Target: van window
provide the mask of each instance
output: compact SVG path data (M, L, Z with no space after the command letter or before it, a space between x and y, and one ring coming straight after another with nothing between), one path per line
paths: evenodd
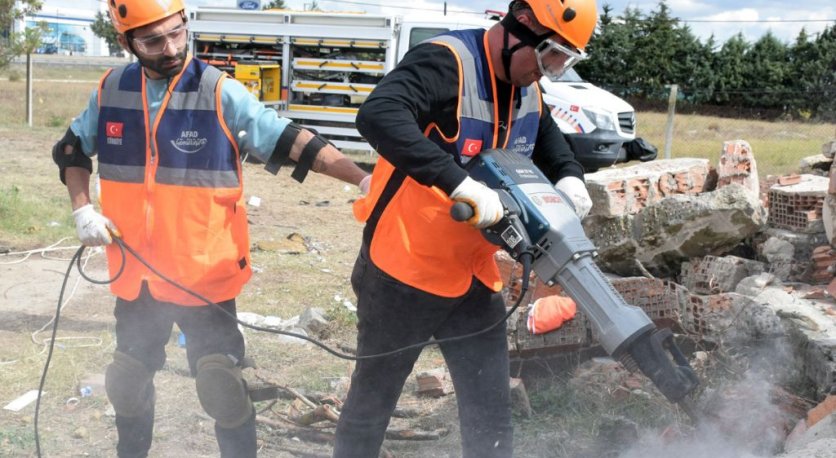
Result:
M558 81L563 82L574 82L579 83L584 81L576 71L572 67L566 71L559 77Z
M442 33L448 32L450 30L447 28L428 28L416 27L411 30L410 35L409 44L409 48L411 48L417 44L425 40L433 37Z

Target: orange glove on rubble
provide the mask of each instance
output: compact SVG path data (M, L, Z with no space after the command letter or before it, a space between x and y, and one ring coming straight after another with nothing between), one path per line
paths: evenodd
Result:
M558 328L565 322L573 318L576 313L576 304L571 298L557 295L553 295L537 299L529 308L527 320L527 328L530 333L535 334L543 334L554 330Z

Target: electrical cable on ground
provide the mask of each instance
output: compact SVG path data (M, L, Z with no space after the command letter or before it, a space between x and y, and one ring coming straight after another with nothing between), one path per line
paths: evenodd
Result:
M71 259L63 280L55 315L51 323L53 324L50 338L45 340L48 344L47 356L41 376L36 400L34 420L34 435L36 447L36 455L40 458L41 454L39 431L39 417L41 398L50 362L53 354L60 314L64 304L63 298L74 262L81 276L90 282L96 284L108 284L116 280L124 271L126 260L126 250L153 273L172 285L209 305L217 307L240 325L254 330L294 337L310 342L331 354L342 359L355 361L386 357L408 350L454 342L474 337L486 333L495 328L512 316L521 303L528 289L533 254L529 252L522 253L519 258L523 267L520 292L515 303L500 320L482 330L458 336L416 343L386 352L370 355L356 356L340 352L313 338L297 333L258 326L241 321L237 317L201 295L177 283L160 272L143 258L119 237L112 238L119 248L122 255L122 261L118 270L112 278L105 280L99 280L89 277L84 271L81 262L83 252L86 247L82 245L75 253Z
M67 261L67 258L60 257L49 257L46 253L68 250L78 250L81 245L67 246L58 246L63 242L69 239L69 237L65 237L60 239L56 242L46 247L37 249L15 252L0 253L0 256L23 256L22 258L14 261L0 263L0 265L12 265L22 263L26 261L34 254L40 254L43 259ZM11 360L0 361L0 366L4 366L14 364L22 360L30 359L44 354L48 349L47 345L50 339L46 339L42 341L38 341L36 336L52 324L55 316L29 336L33 343L43 346L37 354L22 358ZM75 345L71 348L79 348L86 347L101 346L103 342L101 338L85 336L67 336L54 339L58 341L85 340L92 340L94 343ZM61 309L63 310L73 297L80 283L81 277L79 277L74 284L68 297L62 301ZM84 265L85 267L91 258L102 251L100 249L92 252L84 258Z

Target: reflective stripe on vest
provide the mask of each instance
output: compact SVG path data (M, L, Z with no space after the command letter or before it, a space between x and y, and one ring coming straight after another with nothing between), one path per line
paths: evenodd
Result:
M222 118L220 103L220 88L225 73L190 57L181 73L171 80L152 127L147 125L146 84L141 65L133 64L116 69L102 79L99 91L99 113L97 145L103 213L113 221L127 243L164 275L214 302L235 298L251 275L246 216L242 195L241 167L236 142ZM204 305L203 301L175 287L156 275L128 254L124 272L111 286L112 293L126 300L133 300L138 296L142 282L147 281L152 296L161 301L185 305ZM111 275L115 274L122 262L122 255L114 245L107 249Z
M499 291L503 285L493 256L498 248L487 242L478 230L466 224L454 221L449 213L453 201L439 188L423 186L405 175L381 156L375 167L368 196L355 202L354 213L358 220L365 221L364 242L369 245L371 259L377 267L401 282L427 292L445 297L459 297L467 292L474 277L494 291ZM460 89L458 108L459 126L456 136L448 138L431 122L424 133L443 149L453 155L460 164L469 158L461 152L468 140L481 141L482 149L497 147L498 140L495 74L486 56L486 35L475 30L455 32L431 39L434 44L448 47L458 61ZM531 155L539 126L541 99L535 84L522 89L520 108L516 108L511 95L510 133L508 137L521 153Z

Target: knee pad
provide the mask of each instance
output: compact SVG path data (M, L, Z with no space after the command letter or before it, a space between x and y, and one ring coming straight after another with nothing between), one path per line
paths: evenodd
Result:
M201 405L208 415L215 419L219 427L230 429L238 427L245 423L253 414L253 406L239 367L227 356L222 354L211 354L202 357L197 361L196 388Z
M142 362L124 353L117 351L113 353L113 362L107 367L105 377L105 386L107 395L117 415L127 417L135 417L147 411L153 404L154 393L152 384L153 374Z

